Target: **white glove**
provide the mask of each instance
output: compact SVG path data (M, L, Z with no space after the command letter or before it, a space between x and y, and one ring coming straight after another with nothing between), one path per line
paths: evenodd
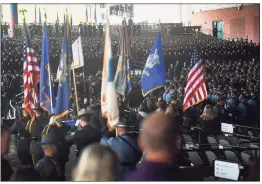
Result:
M87 104L87 98L84 98L84 104Z
M54 125L54 120L55 116L53 116L50 118L49 125Z
M77 128L80 122L80 120L77 120L75 124L75 125Z

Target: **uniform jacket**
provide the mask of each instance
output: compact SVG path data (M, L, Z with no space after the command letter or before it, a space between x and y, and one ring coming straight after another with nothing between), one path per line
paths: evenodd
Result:
M138 146L137 139L137 135L135 134L126 134L122 136L118 137L111 137L110 133L108 133L102 137L100 143L108 146L118 153L120 160L120 165L118 179L122 181L124 180L128 173L132 171L136 168L136 164L140 159L142 155L142 153L139 148Z

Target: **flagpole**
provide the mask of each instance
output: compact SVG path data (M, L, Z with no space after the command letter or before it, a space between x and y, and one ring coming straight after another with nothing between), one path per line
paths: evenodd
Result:
M77 89L76 85L75 72L74 65L72 71L73 69L73 74L74 88L76 101L77 111L77 115L79 111L78 98Z
M77 115L79 111L78 96L76 84L75 73L74 62L73 64L73 70L72 68L73 72L73 76L74 88L75 96L76 100L75 98L76 102L77 110ZM66 11L67 13L67 9L66 7Z
M86 87L85 76L85 67L84 69L85 65L84 64L82 68L83 72L82 70L83 75L84 87L84 93L86 99L87 97ZM82 46L82 40L81 42L81 48ZM79 53L79 46L78 48L78 53ZM83 56L83 61L84 59L84 54ZM80 35L80 40L81 40L81 36ZM80 30L79 33L80 34ZM80 59L79 60L80 62ZM79 54L78 54L78 55L79 55Z
M48 72L49 84L50 96L51 110L51 114L54 114L53 100L52 91L52 85L51 76L50 63L48 63ZM45 11L45 17L44 15L45 19L45 25L47 22L47 16Z
M159 30L161 34L161 40L163 40L163 32L162 31L161 20L159 18L159 22L160 28Z

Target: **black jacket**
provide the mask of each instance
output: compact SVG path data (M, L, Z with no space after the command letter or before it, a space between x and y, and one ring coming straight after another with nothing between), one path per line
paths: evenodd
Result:
M221 133L221 124L217 118L216 118L212 120L203 120L201 117L200 119L200 126L202 130L202 131L200 135L201 141L202 144L206 144L208 143L207 140L207 136L210 135L215 135L213 136L220 135Z
M91 106L88 111L88 112L90 115L90 119L89 123L90 125L91 126L96 129L100 131L101 131L101 130L103 126L101 122L100 121L100 117L101 107L98 105L94 106Z
M10 134L17 134L15 133L19 134L20 137L30 137L30 135L28 131L27 132L25 128L27 124L30 119L25 119L19 120L17 119L13 125L9 130Z
M35 166L36 171L40 174L44 182L45 181L63 181L64 179L64 173L62 171L61 167L58 162L57 162L55 158L46 156L38 162Z
M65 164L69 159L70 150L70 146L66 140L65 141L65 137L67 133L70 129L70 128L67 124L63 123L62 122L62 127L59 127L55 125L51 125L49 129L48 127L49 125L45 127L44 133L53 134L56 136L59 143L58 146L58 152L56 156L56 158L60 164Z
M100 142L101 136L101 135L100 131L88 125L86 126L85 126L80 130L74 133L76 134L72 135L69 141L72 145L75 141L78 151L78 155L82 153L80 152L87 146L93 143Z

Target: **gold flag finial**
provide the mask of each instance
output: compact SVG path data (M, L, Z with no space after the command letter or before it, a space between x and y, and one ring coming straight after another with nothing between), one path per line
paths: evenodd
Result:
M45 14L44 13L45 21L47 24L47 19L46 8L44 8Z
M19 9L19 14L20 12L23 16L23 20L25 24L25 13L27 13L27 10L23 8L20 10Z

